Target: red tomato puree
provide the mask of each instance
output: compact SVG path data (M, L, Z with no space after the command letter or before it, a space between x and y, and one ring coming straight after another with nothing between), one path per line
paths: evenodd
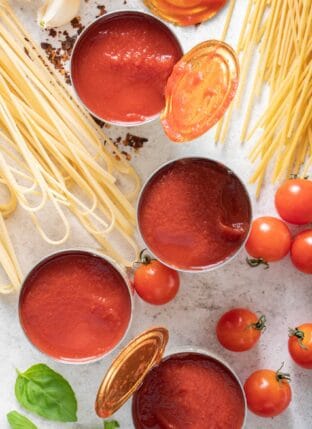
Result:
M196 353L179 353L166 358L149 372L140 388L134 396L133 405L133 416L136 429L239 429L243 426L245 411L245 403L241 388L237 380L227 368L217 361L207 356Z
M182 57L182 51L177 41L167 27L152 17L132 12L125 12L108 18L104 17L91 26L82 36L75 49L72 60L72 80L79 96L89 109L100 118L113 122L142 122L158 114L163 108L165 104L164 92L167 80L175 64Z
M249 198L244 187L238 178L226 167L216 162L201 158L189 158L173 162L159 170L150 180L144 190L140 199L138 215L140 229L145 242L150 249L160 260L179 269L189 269L200 270L214 265L224 261L235 253L240 247L248 234L251 218L251 210Z
M99 357L112 349L123 337L130 321L131 309L131 299L126 283L118 271L108 262L97 256L92 255L86 252L65 252L51 258L39 265L27 278L20 297L20 319L25 332L33 344L43 352L56 359L69 360L88 360Z

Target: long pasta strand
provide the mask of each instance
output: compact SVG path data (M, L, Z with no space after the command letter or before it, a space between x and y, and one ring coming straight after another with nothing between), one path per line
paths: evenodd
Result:
M251 179L251 183L257 183L257 195L259 195L269 166L273 163L272 181L282 179L291 173L306 175L311 169L312 148L310 142L310 138L312 131L312 124L310 111L312 79L311 69L312 55L312 3L308 0L249 0L243 26L239 36L238 49L243 70L239 95L234 101L225 118L218 125L215 137L216 142L225 141L233 112L240 108L241 99L245 91L246 77L250 75L250 61L258 53L259 57L252 89L248 99L241 135L241 141L249 141L260 127L263 131L262 136L258 138L250 155L252 162L257 162L257 167ZM253 109L265 85L269 85L270 91L268 106L261 116L251 128L251 124ZM228 21L224 27L228 31Z

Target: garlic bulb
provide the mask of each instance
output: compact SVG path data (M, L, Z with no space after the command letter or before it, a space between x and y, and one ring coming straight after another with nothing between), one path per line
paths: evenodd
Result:
M78 15L80 7L80 0L46 0L42 7L38 10L38 21L40 26L44 28L54 27L58 27L66 24L70 22L74 18Z

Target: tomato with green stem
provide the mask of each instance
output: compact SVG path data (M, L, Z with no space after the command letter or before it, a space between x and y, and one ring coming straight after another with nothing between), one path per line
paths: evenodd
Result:
M306 369L312 369L312 323L306 323L299 326L294 329L289 329L289 335L288 346L289 352L293 360L300 366Z
M298 225L306 224L312 222L312 181L307 179L294 178L286 180L278 189L275 195L275 206L281 218L290 223Z
M167 303L174 299L179 290L180 280L178 272L166 266L160 262L152 258L143 250L140 255L140 259L138 262L139 266L136 270L134 276L134 287L139 296L145 301L154 305L162 305Z
M247 309L241 308L235 308L225 313L218 321L216 329L217 338L222 346L231 351L238 352L246 351L252 348L258 341L262 333L266 327L266 319L264 315L259 317L254 313Z
M312 229L309 229L298 234L294 239L292 243L291 248L290 254L292 262L297 269L302 272L306 274L312 274Z
M289 405L291 401L292 395L290 384L290 375L281 372L283 366L277 371L275 371L266 369L258 370L251 374L245 382L244 387L249 410L255 414L262 417L274 417L282 413Z
M280 219L273 217L259 217L253 221L249 237L246 244L246 249L249 255L255 259L246 259L250 266L257 266L262 263L268 266L268 262L278 261L285 257L289 252L291 244L291 234L287 225Z

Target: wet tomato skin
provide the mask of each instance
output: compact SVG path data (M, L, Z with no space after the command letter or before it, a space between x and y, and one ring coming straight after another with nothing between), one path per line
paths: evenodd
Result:
M312 323L305 323L290 331L288 345L289 352L293 360L300 366L306 369L312 369Z
M287 379L278 379L278 372L266 369L256 371L249 376L245 383L244 388L246 396L248 408L255 414L262 417L274 417L282 413L290 404L292 396L291 388Z
M271 262L280 260L288 254L291 244L291 234L287 225L280 219L273 217L259 217L253 221L250 234L246 244L246 249L248 254L255 258L261 258L267 262Z
M278 189L275 195L275 206L281 218L290 223L298 225L306 224L312 222L312 181L304 179L288 179Z
M219 320L217 324L216 331L217 337L221 345L227 349L234 352L240 352L249 350L257 343L261 335L262 330L265 328L265 320L264 316L259 317L254 313L247 309L241 308L236 308L225 313Z
M291 250L290 254L292 262L298 270L306 274L312 274L312 229L309 229L298 234L294 239L292 243Z
M139 296L145 301L151 304L158 305L162 305L167 303L174 299L179 290L180 281L178 272L168 267L156 260L151 260L147 263L142 263L135 272L134 277L134 287Z

